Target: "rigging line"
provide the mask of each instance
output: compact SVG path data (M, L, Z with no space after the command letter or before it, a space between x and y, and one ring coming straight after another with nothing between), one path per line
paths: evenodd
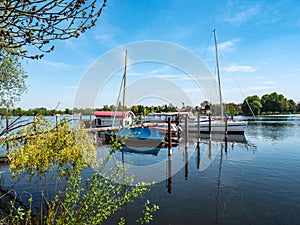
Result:
M124 78L123 76L122 79L120 87L118 96L116 106L116 108L113 119L112 126L113 128L114 124L116 115L116 113L118 110L119 104L118 104L120 101L121 94L123 86Z
M234 75L233 72L229 72L233 78L241 93L244 99L246 99L246 96L245 95L241 88L237 79ZM220 51L226 65L227 66L229 67L229 64L223 52L224 51ZM255 118L255 115L252 109L247 100L246 101L246 103L249 108L251 112L253 117Z
M202 59L204 59L205 58L208 51L210 44L211 46L212 36L213 35L212 32L209 38L209 40L207 44L205 49L203 50L205 50L203 54Z

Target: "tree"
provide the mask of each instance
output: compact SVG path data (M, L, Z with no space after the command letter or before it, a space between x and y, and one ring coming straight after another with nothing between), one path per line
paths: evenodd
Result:
M290 111L289 109L290 103L292 104L292 102L289 102L282 94L278 94L275 92L272 93L263 95L261 99L262 105L262 112L266 112L267 113L269 112L274 113L279 112Z
M77 38L81 34L96 24L96 22L106 4L106 0L91 0L89 1L83 0L13 0L2 0L0 4L0 50L4 50L5 52L28 58L37 59L43 57L43 53L47 53L54 50L54 45L50 46L48 45L55 40L65 40L73 37ZM26 49L21 49L26 46L27 47L33 47L39 50L42 53L34 55L30 55Z
M297 106L295 102L291 99L289 100L288 101L288 111L293 112L295 112L297 110Z
M46 178L41 180L45 182L49 179L56 179L57 183L64 181L66 186L60 190L56 190L54 199L48 199L47 184L41 185L41 191L42 199L46 201L47 207L41 207L40 215L37 217L31 208L24 208L15 204L15 201L8 202L4 207L11 212L7 215L0 214L0 223L9 224L100 224L122 207L140 197L150 190L151 184L143 183L132 185L132 178L126 177L124 165L119 163L112 165L107 162L121 144L116 141L109 151L105 151L107 154L99 159L97 156L96 144L94 139L89 137L82 124L75 124L65 119L61 120L58 124L51 125L51 121L40 117L36 117L35 122L23 127L5 141L15 142L14 147L7 150L10 161L10 171L15 178L20 178L27 174L30 180L33 176L40 178ZM145 204L144 217L137 220L142 224L149 223L152 219L152 213L159 209L157 205L151 205L148 199ZM33 200L30 195L28 201L31 205ZM88 173L87 167L95 171ZM111 174L107 173L107 167L109 167ZM122 218L119 224L125 224ZM39 218L39 222L33 220L34 218ZM26 200L26 197L22 197L21 201ZM20 146L19 141L25 142Z
M238 111L237 106L233 103L227 103L226 106L226 113L230 114L231 115L238 115Z
M13 106L15 102L19 101L21 96L27 89L25 81L28 75L25 72L22 67L19 57L8 53L2 50L0 53L0 107L9 108Z
M242 106L242 110L245 115L252 115L252 111L255 115L257 115L261 113L262 105L260 98L256 95L252 95L254 96L248 96L243 102Z

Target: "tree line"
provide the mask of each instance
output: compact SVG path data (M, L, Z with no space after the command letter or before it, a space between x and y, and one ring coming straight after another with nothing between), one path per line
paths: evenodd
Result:
M165 104L161 105L146 106L142 105L134 105L130 107L117 106L113 105L105 105L101 108L72 108L74 109L67 108L63 110L57 109L48 109L44 107L40 107L26 110L19 107L11 109L4 108L0 108L0 115L5 116L35 116L40 115L44 116L65 115L72 115L76 114L87 115L93 115L95 111L131 111L137 115L147 115L150 113L173 112L183 111L195 113L206 114L206 109L209 109L213 115L218 115L220 111L220 105L216 104L211 104L207 101L203 101L200 105L195 107L191 106L183 106L179 108L170 103L169 105ZM260 99L257 95L249 96L244 100L242 104L227 103L224 109L225 113L229 115L245 115L247 116L265 114L277 114L281 113L287 114L300 112L300 103L296 104L294 100L285 98L282 94L278 94L275 92L263 95Z
M242 110L244 115L250 115L255 114L253 115L270 114L286 114L300 112L300 103L296 104L294 100L290 99L288 99L281 94L279 94L275 92L272 93L263 95L261 98L256 95L250 96L247 97L243 102L242 106Z

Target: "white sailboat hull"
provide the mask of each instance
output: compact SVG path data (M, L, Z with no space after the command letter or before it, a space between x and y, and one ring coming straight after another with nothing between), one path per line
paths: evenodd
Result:
M244 131L247 124L247 122L243 121L228 121L227 124L227 133L230 134L244 134ZM226 123L222 121L217 121L213 120L215 121L211 121L211 133L225 133L226 129ZM200 122L200 132L203 133L208 133L210 132L209 123L210 122ZM190 132L198 132L198 122L196 121L191 122L193 123L189 123L188 130Z

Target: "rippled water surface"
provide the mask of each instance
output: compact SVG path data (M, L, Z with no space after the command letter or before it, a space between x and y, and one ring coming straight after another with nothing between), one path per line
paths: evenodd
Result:
M198 149L195 137L190 135L187 142L183 139L179 146L173 149L172 157L168 158L167 149L163 148L156 154L141 154L125 152L124 157L125 163L132 166L137 181L142 180L153 180L157 182L144 198L128 205L111 218L106 224L116 224L117 217L123 216L129 224L134 224L135 220L141 216L141 208L146 198L159 205L160 210L154 214L154 220L151 224L170 224L174 225L191 224L218 224L227 225L243 224L268 225L299 224L300 218L300 117L262 117L255 121L249 121L244 137L236 136L230 137L227 145L223 141L202 139ZM2 187L11 185L7 173L2 173ZM28 189L20 180L13 184L16 189L23 190ZM121 161L122 154L119 150L115 155L115 160ZM29 186L29 191L35 192L37 184ZM49 189L54 189L56 184L49 183Z
M174 225L187 224L259 224L263 225L270 224L299 224L300 218L300 117L295 117L278 118L270 118L249 122L245 134L245 140L236 138L226 146L224 142L203 140L200 145L200 154L190 138L188 149L183 146L174 149L173 157L182 161L183 167L170 178L157 183L145 197L160 206L160 210L155 214L153 224L170 224ZM157 156L146 155L139 155L135 156L131 153L125 154L125 160L141 164L145 161L164 161L168 150L162 149ZM138 217L143 201L139 201L128 205L119 215L126 217L129 225ZM151 176L151 170L149 174L144 176Z

